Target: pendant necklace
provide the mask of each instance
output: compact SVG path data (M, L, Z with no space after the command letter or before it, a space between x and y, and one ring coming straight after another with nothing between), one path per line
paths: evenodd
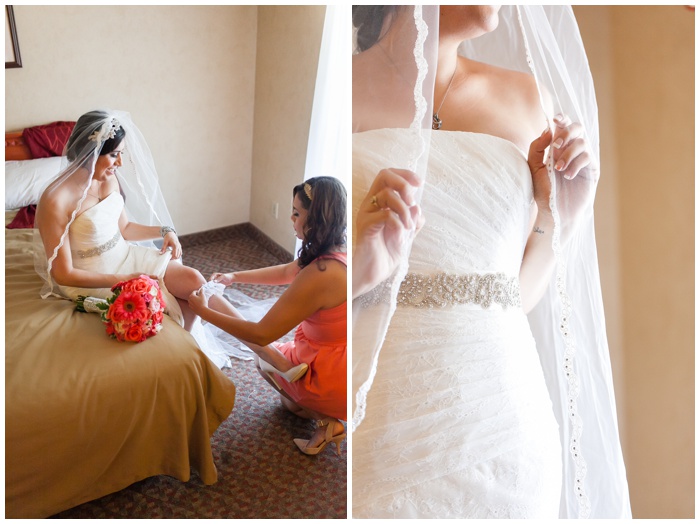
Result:
M457 63L455 69L452 76L444 95L442 101L440 105L433 115L433 119L432 128L433 130L437 130L441 129L442 125L442 121L439 117L439 113L442 107L451 87L453 81L455 77L457 68Z

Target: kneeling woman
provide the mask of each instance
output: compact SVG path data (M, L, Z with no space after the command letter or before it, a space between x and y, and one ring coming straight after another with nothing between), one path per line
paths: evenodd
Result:
M339 454L340 444L346 435L344 425L339 421L346 420L347 363L346 276L346 190L340 181L331 177L316 177L294 187L292 220L295 233L302 243L298 259L290 263L256 270L212 275L213 279L226 285L234 283L249 283L275 285L289 284L288 288L265 316L257 323L245 321L239 316L231 316L209 308L207 299L202 291L193 292L189 299L190 308L203 319L221 328L253 348L266 345L277 340L298 325L294 341L278 345L279 350L295 366L284 374L262 360L257 361L259 368L266 380L280 389L283 404L298 416L316 420L318 428L310 440L294 439L300 450L307 454L318 454L328 443L334 443Z

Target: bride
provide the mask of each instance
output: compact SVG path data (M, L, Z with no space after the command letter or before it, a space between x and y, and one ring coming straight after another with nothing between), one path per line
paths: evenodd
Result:
M80 295L107 298L112 294L110 288L119 282L145 273L158 278L167 304L166 312L192 334L202 350L221 368L229 363L227 349L205 330L188 305L187 299L192 292L199 289L206 281L198 271L181 263L182 250L159 187L153 159L142 135L126 112L90 111L79 118L66 145L65 153L67 164L44 192L37 207L35 224L39 237L37 244L44 248L36 254L36 268L45 281L42 293L43 298L53 295L74 300ZM287 371L294 366L273 346L256 347L255 351L264 359L281 371ZM219 295L211 299L212 308L229 315L239 314L228 301ZM162 238L162 247L156 248L152 240Z
M500 9L496 6L353 6L357 53L353 58L353 211L355 220L353 266L353 517L435 518L456 517L544 518L629 515L629 503L618 437L602 320L574 333L587 308L601 312L592 235L592 198L598 174L594 126L582 118L569 93L587 85L553 81L578 58L552 60L555 33L576 42L575 22L569 10L555 9L547 17L541 7ZM579 259L588 264L586 272L567 278L566 262ZM577 347L586 352L581 362L573 360ZM522 60L519 72L506 59Z

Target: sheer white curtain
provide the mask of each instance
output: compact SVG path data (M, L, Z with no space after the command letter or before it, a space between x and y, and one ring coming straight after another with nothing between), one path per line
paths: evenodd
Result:
M349 190L350 170L350 156L348 134L350 127L351 95L351 66L350 55L345 51L350 39L349 6L327 5L317 72L305 170L305 179L317 176L334 176L340 179Z
M339 178L350 192L350 144L348 138L351 123L351 57L346 48L351 40L350 31L350 6L334 5L327 5L318 64L307 151L304 179L319 176L333 176ZM295 254L302 245L298 239Z

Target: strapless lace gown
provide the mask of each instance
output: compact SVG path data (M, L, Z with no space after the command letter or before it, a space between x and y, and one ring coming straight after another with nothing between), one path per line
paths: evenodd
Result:
M557 518L561 487L561 450L558 429L527 317L519 306L495 304L486 307L472 303L426 308L399 304L393 317L378 362L372 389L368 393L365 419L353 435L353 517L366 518L400 517L413 518ZM510 142L488 135L441 131L432 134L430 163L421 206L427 222L414 241L409 263L409 274L428 276L443 272L456 275L502 275L516 282L528 234L532 194L531 176L523 154ZM353 203L356 210L379 169L399 166L407 155L405 130L377 130L353 135Z
M117 224L125 203L120 193L113 192L100 202L76 217L69 230L71 252L74 267L94 272L112 274L130 274L138 272L158 277L166 305L166 313L177 322L182 324L182 313L176 298L166 289L163 279L171 256L169 252L162 254L157 249L132 244L125 241ZM206 332L201 323L197 321L191 332L200 348L219 368L230 364L225 350L215 339L211 333ZM59 286L62 293L67 297L75 301L79 295L107 298L113 294L109 288L83 288Z

